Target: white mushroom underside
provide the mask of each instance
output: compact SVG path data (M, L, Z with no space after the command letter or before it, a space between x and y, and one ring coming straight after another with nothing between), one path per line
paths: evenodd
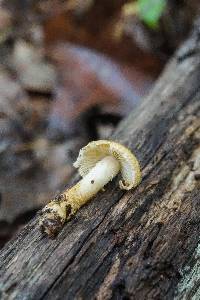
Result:
M79 190L78 190L81 197L81 198L88 199L92 197L99 191L110 181L119 173L120 169L120 165L118 161L114 157L110 156L107 156L100 161L91 169L87 175L85 175L79 183Z
M75 167L79 169L79 173L82 177L86 176L95 165L104 158L108 156L112 156L119 162L120 166L120 171L123 179L119 181L119 185L121 189L128 190L138 185L141 180L141 176L139 164L135 156L126 148L124 146L112 141L101 140L99 141L90 142L88 145L81 149L77 160L74 164Z

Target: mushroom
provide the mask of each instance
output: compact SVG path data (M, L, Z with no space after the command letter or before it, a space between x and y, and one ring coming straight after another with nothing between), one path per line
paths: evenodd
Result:
M88 202L98 192L121 171L122 180L119 181L119 185L120 189L129 190L137 186L141 180L141 175L139 163L133 153L123 145L112 141L102 140L91 142L80 150L77 160L74 164L82 178L76 185L69 189L68 189L58 196L43 208L41 212L40 225L41 231L52 237L60 231L63 226L63 224L73 216L81 206Z

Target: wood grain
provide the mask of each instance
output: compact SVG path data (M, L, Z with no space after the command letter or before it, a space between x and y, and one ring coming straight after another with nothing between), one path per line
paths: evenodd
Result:
M124 120L111 138L120 142L134 151L140 162L143 174L143 181L135 190L127 192L120 191L115 180L106 187L106 191L98 194L89 204L82 208L73 220L65 225L63 230L56 239L52 240L42 236L38 229L38 222L37 218L30 222L21 232L16 239L9 242L0 254L0 298L24 300L40 299L171 299L175 297L182 299L180 295L184 290L184 295L191 295L196 299L200 280L198 271L194 275L191 286L183 283L187 276L184 269L192 256L198 248L200 224L199 171L200 150L199 146L200 128L199 120L200 94L200 55L198 51L186 52L192 47L198 50L199 42L194 33L169 63L149 96ZM190 264L189 268L191 273L194 265ZM189 296L184 299L191 299Z

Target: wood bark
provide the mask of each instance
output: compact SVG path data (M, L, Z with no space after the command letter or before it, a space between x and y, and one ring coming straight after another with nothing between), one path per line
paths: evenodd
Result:
M143 175L142 183L134 190L125 192L118 189L118 180L115 180L106 187L106 191L98 194L92 201L82 208L72 220L65 225L61 233L53 240L43 236L39 231L37 218L31 221L20 233L16 239L9 242L0 254L0 298L25 300L38 299L191 299L198 299L200 288L199 261L198 263L199 249L198 245L200 225L199 172L200 151L199 144L200 68L199 35L196 31L174 56L167 66L151 93L120 125L111 138L127 146L134 151L140 162Z

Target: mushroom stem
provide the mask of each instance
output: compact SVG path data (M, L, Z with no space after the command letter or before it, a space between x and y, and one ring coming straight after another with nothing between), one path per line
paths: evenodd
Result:
M57 197L44 207L40 221L41 230L46 233L50 236L54 236L62 227L65 221L75 214L77 210L96 194L100 190L119 173L120 168L120 164L117 159L112 156L107 156L99 161L89 172L86 176L79 181L76 185L69 189L65 191Z
M117 175L120 169L120 165L118 161L113 157L111 156L107 156L97 163L95 167L91 169L91 170L77 185L77 198L80 198L80 207L84 204L99 191L110 181Z

